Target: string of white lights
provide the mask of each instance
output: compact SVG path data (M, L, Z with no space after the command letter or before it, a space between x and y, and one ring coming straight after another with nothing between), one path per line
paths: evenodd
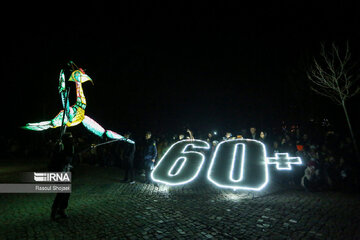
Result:
M187 150L190 146L192 149L207 150L211 148L208 143L204 141L200 140L182 140L172 145L156 165L151 173L151 179L155 182L163 183L169 185L180 185L188 183L194 180L198 175L202 168L205 161L205 155L198 151ZM175 173L171 173L181 160L183 161L180 166Z
M222 188L227 188L235 190L240 189L254 191L261 191L269 182L268 164L275 164L278 170L291 170L291 164L302 164L300 157L289 157L289 153L276 153L274 157L266 157L266 150L265 146L262 142L251 139L233 139L223 141L218 144L213 154L207 174L207 179L215 185ZM151 173L151 177L153 181L167 185L179 185L186 184L196 179L204 164L205 160L205 155L202 151L210 149L209 143L201 140L183 140L173 144L166 152L157 164ZM234 177L238 175L240 170L239 177ZM193 148L188 151L189 147ZM241 154L237 153L241 150ZM239 160L241 164L237 164Z

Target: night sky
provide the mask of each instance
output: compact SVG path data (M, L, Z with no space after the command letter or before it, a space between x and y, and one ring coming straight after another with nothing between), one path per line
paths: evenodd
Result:
M166 3L154 2L122 1L112 4L95 1L83 3L59 2L57 7L52 1L45 6L32 2L25 5L15 3L4 8L2 16L3 47L1 76L3 85L2 100L6 134L10 134L26 123L52 119L61 109L61 101L57 89L59 70L71 59L94 80L94 87L88 82L83 85L88 104L86 113L105 127L122 133L126 128L137 132L149 129L159 132L176 131L189 127L195 130L230 129L234 131L254 125L260 128L280 124L280 120L301 121L312 115L318 117L327 116L334 121L343 122L341 108L332 104L325 98L317 96L310 92L305 72L312 63L312 57L318 56L321 42L328 43L334 41L343 46L348 39L354 62L360 62L360 51L359 4L333 3L306 4L299 1L286 1L272 5L274 3L246 5L239 1L226 2L170 1ZM358 97L349 102L350 113L355 119ZM75 100L75 88L71 82L71 105Z

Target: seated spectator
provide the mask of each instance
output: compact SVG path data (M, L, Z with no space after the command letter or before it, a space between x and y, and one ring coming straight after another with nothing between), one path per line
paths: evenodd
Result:
M310 161L307 166L304 172L304 175L301 180L301 185L308 191L314 191L318 190L319 186L319 171L316 167L316 165L314 161Z

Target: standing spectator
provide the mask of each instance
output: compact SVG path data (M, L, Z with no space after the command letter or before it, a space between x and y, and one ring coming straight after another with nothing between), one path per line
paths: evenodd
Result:
M169 141L168 140L165 136L161 136L163 137L159 140L161 141L156 141L158 142L157 149L158 154L158 158L161 159L168 149L169 145Z
M285 137L282 137L281 140L279 147L280 152L287 152L285 153L289 152L289 147L288 145Z
M339 186L339 182L341 175L341 174L338 168L338 164L337 163L334 155L330 154L330 156L325 159L324 168L324 175L326 183L328 188L333 190L337 188Z
M302 145L307 146L305 147L310 147L311 143L311 142L309 138L308 134L304 133L306 134L303 134L302 139Z
M286 134L285 137L287 145L289 155L290 154L294 154L296 151L296 147L295 143L292 138L291 138L289 134Z
M220 141L214 140L209 144L211 144L210 146L211 148L209 152L208 150L208 159L210 159L213 155L219 142ZM211 161L206 161L209 162Z
M207 136L207 137L206 141L210 144L212 144L213 140L213 136L211 132L209 132Z
M188 136L187 139L194 140L195 139L191 130L189 129L188 128L186 132L189 134L189 138Z
M185 135L182 133L181 132L178 136L178 141L184 140L185 139Z
M255 127L251 127L250 129L250 133L249 138L252 139L257 140L258 138L256 134L256 128Z
M263 131L261 131L259 137L259 139L258 140L265 144L266 147L268 144L267 134Z
M259 137L258 141L262 142L265 146L267 152L271 150L272 148L272 147L269 141L268 142L267 133L263 131L261 131Z
M135 144L130 144L132 143L125 142L125 144L123 152L123 158L124 162L125 172L124 182L130 182L130 184L134 184L135 183L134 178L134 162L135 148ZM131 133L130 132L126 132L124 135L125 138L129 139L131 135Z
M53 172L69 172L72 166L71 165L73 159L74 153L74 149L73 138L71 133L66 133L63 138L63 141L59 140L57 147L54 152L49 166L49 170ZM70 193L57 193L52 205L51 214L51 220L56 220L57 215L61 218L68 218L65 211L68 206L68 202L70 197Z
M100 152L99 161L100 159L99 164L99 165L103 167L107 167L111 166L111 152L109 150L109 146L104 146L104 148L103 146L99 152Z
M230 131L226 131L225 136L224 135L223 140L227 140L236 139L232 137L232 133Z
M272 153L273 155L271 156L275 156L275 153L279 153L280 151L279 147L279 143L276 141L274 141L273 144L272 149Z
M155 160L157 156L157 150L155 141L151 138L152 135L150 131L147 131L145 135L145 143L143 152L145 168L145 183L151 183L151 177L150 175L155 163Z

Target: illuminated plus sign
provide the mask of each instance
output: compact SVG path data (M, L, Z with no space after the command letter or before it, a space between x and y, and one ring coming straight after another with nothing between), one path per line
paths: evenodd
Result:
M276 168L279 170L291 170L291 164L302 164L300 157L289 157L288 153L275 153L275 157L267 157L267 163L270 164L276 164Z

